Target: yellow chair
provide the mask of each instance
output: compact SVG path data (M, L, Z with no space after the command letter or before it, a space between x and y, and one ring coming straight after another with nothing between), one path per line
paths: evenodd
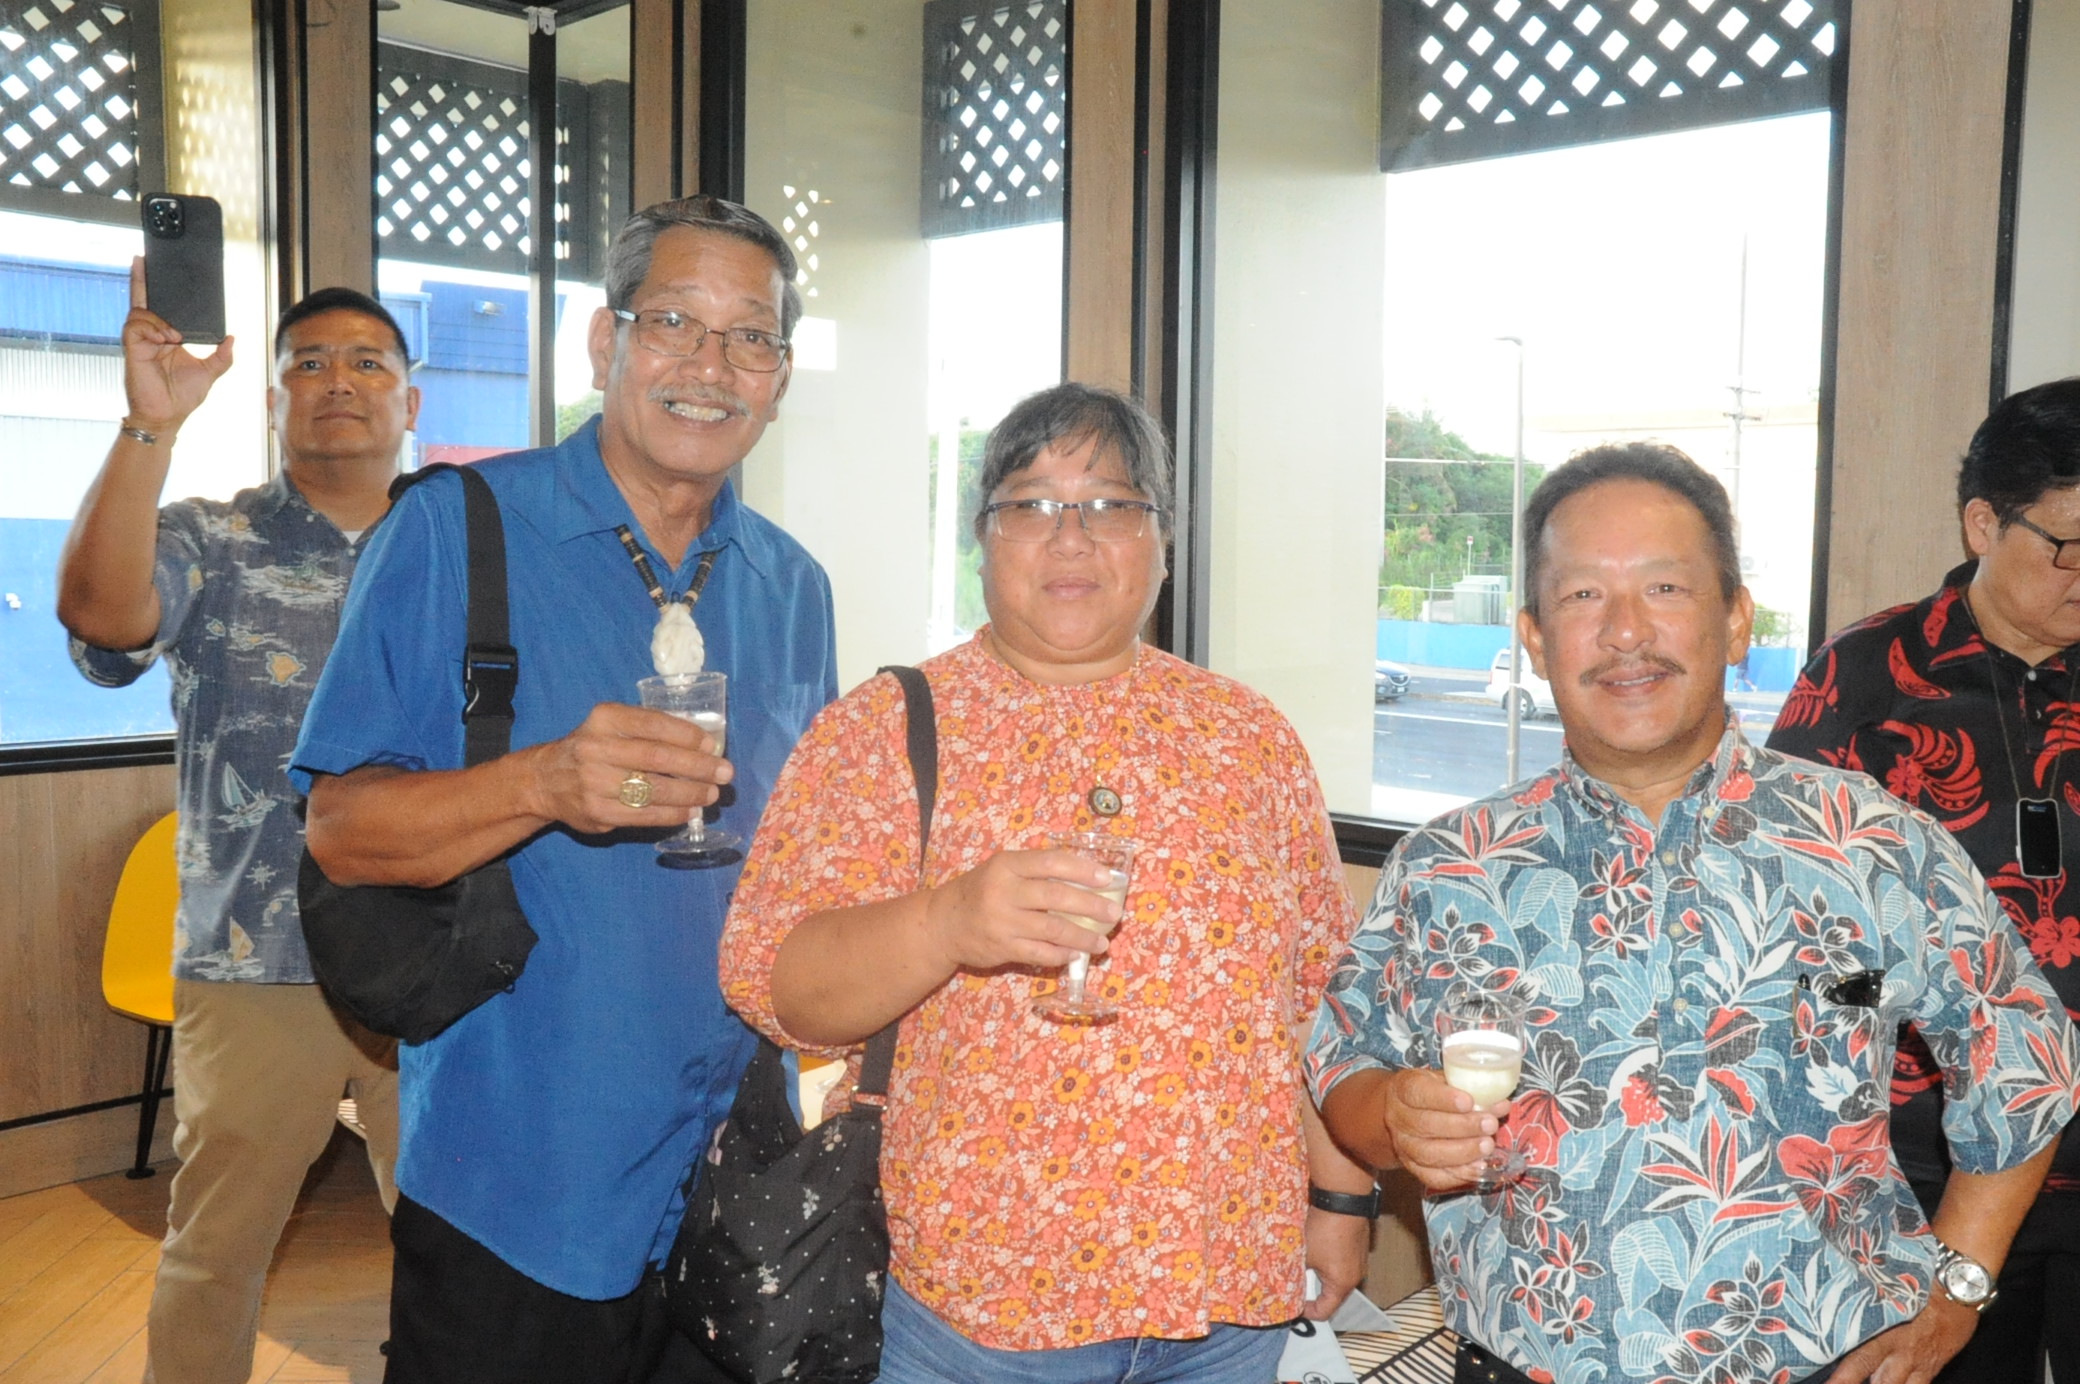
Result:
M136 1159L126 1176L135 1180L155 1174L148 1161L170 1056L173 1009L172 949L179 890L175 859L176 814L168 814L147 830L130 852L110 910L102 963L102 983L105 1001L114 1011L146 1025L146 1052Z

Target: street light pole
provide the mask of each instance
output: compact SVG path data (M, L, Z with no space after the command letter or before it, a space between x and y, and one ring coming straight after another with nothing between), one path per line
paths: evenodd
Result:
M1516 420L1511 512L1511 598L1518 610L1524 606L1524 533L1523 529L1525 454L1524 443L1524 344L1521 338L1507 335L1496 339L1516 346ZM1521 687L1522 648L1515 609L1508 612L1510 673L1507 715L1506 777L1510 784L1520 779Z

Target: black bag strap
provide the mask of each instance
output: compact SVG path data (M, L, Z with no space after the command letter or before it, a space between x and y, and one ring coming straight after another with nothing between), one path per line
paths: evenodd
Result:
M918 857L921 887L938 782L935 708L927 679L917 668L893 664L877 670L895 676L903 690L906 709L906 748L916 786L920 828ZM856 1095L872 1098L876 1105L884 1098L892 1068L900 1018L876 1034L867 1044Z
M455 471L463 485L468 547L468 618L463 672L465 743L464 767L473 767L509 753L515 712L513 701L519 678L519 656L510 641L506 554L501 513L489 483L471 467L438 463L398 477L389 489L392 504L412 485L439 471Z

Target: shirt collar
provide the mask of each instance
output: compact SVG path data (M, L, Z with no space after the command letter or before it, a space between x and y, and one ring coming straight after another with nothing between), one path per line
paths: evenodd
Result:
M1714 800L1746 797L1744 782L1752 780L1753 750L1740 730L1736 713L1729 707L1726 712L1726 725L1714 754L1695 770L1674 802L1702 795ZM1561 772L1566 786L1582 800L1600 811L1622 815L1636 811L1614 789L1582 768L1569 751L1562 749Z
M252 520L263 520L271 517L292 502L307 509L308 505L290 479L286 467L278 470L262 484L254 489L248 517Z
M607 470L598 445L599 419L596 415L556 447L557 463L556 541L562 542L626 525L641 538L642 528ZM758 545L746 542L742 506L727 478L715 497L710 522L689 548L685 561L691 562L707 551L733 545L755 571L766 573L769 557Z

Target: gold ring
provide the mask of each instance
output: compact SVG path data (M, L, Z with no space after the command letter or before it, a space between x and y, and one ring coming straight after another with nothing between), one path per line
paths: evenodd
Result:
M623 806L633 809L642 809L650 803L652 796L652 784L638 771L632 771L621 781L618 797Z

